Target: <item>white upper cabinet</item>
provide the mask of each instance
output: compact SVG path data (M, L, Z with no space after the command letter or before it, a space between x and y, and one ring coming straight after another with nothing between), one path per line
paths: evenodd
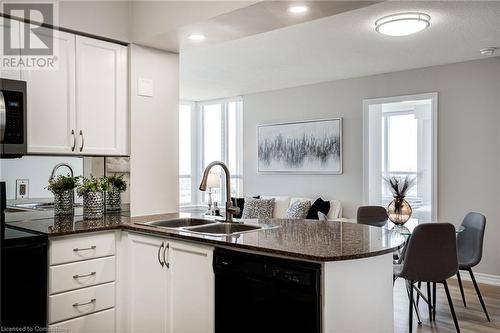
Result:
M54 43L57 43L58 55L57 65L54 69L40 70L22 70L21 79L27 81L28 96L28 152L33 153L46 153L67 154L76 153L76 139L75 88L75 35L59 31L54 37ZM47 37L52 35L51 29L41 28L38 33L47 33Z
M20 39L19 28L20 30L20 22L16 20L11 20L0 16L0 24L2 27L2 33L8 34L11 39L11 44L14 46L19 45ZM18 69L13 70L9 69L3 69L3 65L0 69L0 78L4 78L8 79L19 80L20 78L20 70ZM2 34L0 45L0 54L5 55L3 34ZM20 53L7 56L10 58L20 60Z
M121 45L80 36L76 36L76 88L77 94L76 107L78 134L78 144L77 149L80 154L97 155L128 155L128 127L127 104L127 48Z

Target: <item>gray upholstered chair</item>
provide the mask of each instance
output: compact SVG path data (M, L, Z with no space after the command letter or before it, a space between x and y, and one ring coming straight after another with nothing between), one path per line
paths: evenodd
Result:
M412 332L414 299L414 290L413 286L415 282L424 282L435 283L439 283L443 284L447 297L449 305L457 332L460 332L459 326L446 280L458 273L457 244L454 225L447 223L426 223L416 226L414 229L408 243L403 264L394 267L394 278L402 277L409 282L408 290L410 299L409 306L409 331Z
M457 244L459 268L457 276L464 306L466 306L466 302L461 279L460 270L464 270L469 272L477 294L485 314L488 321L491 321L478 286L473 273L472 268L478 264L481 261L486 219L484 215L472 212L466 215L462 223L465 228L462 232L457 235Z
M357 211L357 223L381 227L385 225L387 222L388 217L387 212L385 208L380 206L360 206Z

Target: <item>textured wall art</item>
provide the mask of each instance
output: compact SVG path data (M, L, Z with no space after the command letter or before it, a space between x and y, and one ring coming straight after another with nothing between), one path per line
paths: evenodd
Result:
M342 174L342 118L305 121L262 125L258 126L258 172L275 173L287 172L305 174L309 173Z

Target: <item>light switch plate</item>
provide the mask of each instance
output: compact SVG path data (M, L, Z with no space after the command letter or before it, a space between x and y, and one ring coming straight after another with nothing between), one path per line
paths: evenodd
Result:
M16 199L22 199L29 198L29 180L27 179L17 179L16 182Z
M138 95L141 96L149 97L153 97L153 91L154 89L153 84L153 80L151 79L143 78L139 78L138 81Z

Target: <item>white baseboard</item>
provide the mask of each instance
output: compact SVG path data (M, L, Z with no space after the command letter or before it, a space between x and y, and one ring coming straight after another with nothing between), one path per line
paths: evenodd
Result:
M480 273L473 272L477 282L481 284L484 284L496 286L500 286L500 276L496 275ZM460 271L462 280L471 281L470 274L466 271ZM453 278L456 279L456 276Z

